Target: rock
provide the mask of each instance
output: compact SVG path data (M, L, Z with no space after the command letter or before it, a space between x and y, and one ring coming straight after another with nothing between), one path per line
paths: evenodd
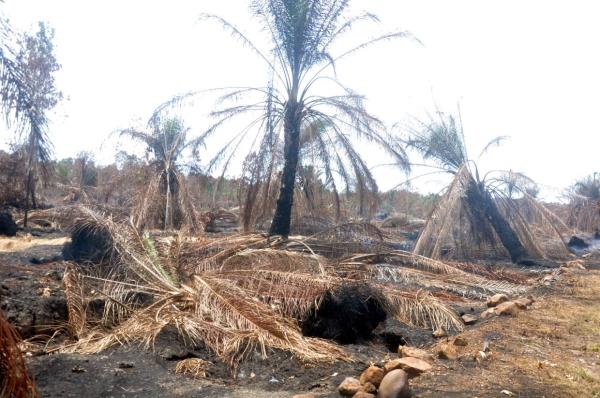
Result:
M313 394L307 393L305 394L297 394L292 397L293 398L315 398L317 397Z
M377 387L371 383L369 381L362 386L360 391L358 392L362 392L372 394L376 394L377 392Z
M408 374L410 378L418 376L423 373L431 370L432 366L427 362L419 358L407 357L392 360L386 363L384 367L387 372L397 369L402 369Z
M355 378L350 377L346 377L338 387L338 392L343 396L352 397L359 391L361 387L360 381Z
M493 316L497 315L495 311L495 308L488 308L488 309L484 311L480 314L480 318L482 319L486 319Z
M461 318L466 325L471 325L476 323L478 319L478 317L474 315L470 314L463 314Z
M499 315L506 315L515 316L520 310L518 305L513 301L508 301L502 303L495 307L494 312Z
M375 397L377 396L372 393L365 392L363 391L359 391L355 395L354 394L352 398L377 398Z
M490 297L487 302L487 306L490 307L495 307L500 304L509 300L508 296L504 294L497 294L495 295Z
M454 339L453 343L455 346L459 346L464 347L468 345L468 341L464 338L459 336Z
M438 352L438 356L440 359L451 360L456 360L458 355L457 354L456 348L452 345L448 344L443 344L439 347Z
M372 365L365 369L360 376L360 384L363 385L366 383L370 383L377 387L379 386L384 376L384 369Z
M438 338L446 337L447 335L446 331L444 329L440 328L438 329L437 329L432 333L433 337Z
M400 369L396 369L391 371L385 375L380 385L377 398L408 398L411 396L410 391L408 378L408 374L404 371Z
M398 353L400 357L412 357L428 361L432 361L434 358L432 354L425 350L413 347L407 346L400 346L398 349Z
M521 309L527 309L533 302L531 299L527 298L520 298L516 300L514 300L514 301L517 306Z

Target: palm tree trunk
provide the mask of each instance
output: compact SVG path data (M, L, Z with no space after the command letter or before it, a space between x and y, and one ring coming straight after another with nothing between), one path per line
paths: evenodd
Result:
M299 145L301 118L298 104L294 102L287 104L284 125L284 166L281 178L281 184L275 212L269 231L269 235L280 235L287 237L290 231L291 215L295 182L298 162L300 143Z
M473 181L469 186L467 190L467 196L468 200L473 206L473 208L480 208L500 239L502 244L509 254L513 262L517 263L524 260L528 257L528 252L521 242L514 230L500 212L496 204L491 196L488 192L481 188Z
M165 221L164 228L167 231L170 225L170 196L171 192L170 183L170 171L167 167L166 172L166 181L167 185L166 196L165 217Z

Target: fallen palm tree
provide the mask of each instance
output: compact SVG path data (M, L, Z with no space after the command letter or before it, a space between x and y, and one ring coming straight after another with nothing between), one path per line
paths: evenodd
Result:
M39 397L35 384L27 371L26 365L19 346L21 340L13 326L7 321L2 312L0 312L0 396L10 398L32 398Z
M454 175L453 179L431 214L416 243L415 253L431 258L472 259L509 259L514 262L528 264L534 259L563 259L568 257L569 252L561 236L557 217L531 196L529 189L532 184L531 180L521 174L511 172L489 173L481 178L476 164L467 154L462 127L453 117L438 113L439 119L421 125L420 129L412 131L407 144L420 152L425 159L433 160L441 170ZM539 224L535 225L530 222L518 202L519 197L538 216ZM503 137L498 137L486 145L482 154L490 147L499 143ZM543 241L553 240L551 247L544 247Z

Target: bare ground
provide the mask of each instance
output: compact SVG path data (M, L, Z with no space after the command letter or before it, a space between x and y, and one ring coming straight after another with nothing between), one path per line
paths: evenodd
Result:
M436 360L433 371L411 381L414 397L600 397L600 270L568 271L552 287L537 287L534 293L537 300L530 309L514 317L500 317L482 321L460 334L468 343L467 347L459 348L459 359L455 361ZM310 392L319 397L338 397L336 386L347 376L357 376L370 362L381 363L397 356L380 343L345 347L357 360L353 363L339 363L324 367L306 368L285 353L271 352L268 359L253 358L239 368L234 381L229 370L204 350L187 350L174 336L167 333L160 338L153 352L138 347L118 348L96 355L57 354L28 356L29 367L44 397L290 397L297 393ZM0 306L14 323L22 322L21 329L26 335L46 333L60 325L64 310L60 285L60 263L31 264L31 257L50 258L61 252L55 235L34 244L13 242L6 249L6 243L0 239ZM174 373L177 360L191 356L200 356L214 363L206 379L197 379ZM433 341L428 333L406 328L405 336L409 343L432 349L445 341ZM484 341L488 341L490 349L485 360L473 360L483 348Z

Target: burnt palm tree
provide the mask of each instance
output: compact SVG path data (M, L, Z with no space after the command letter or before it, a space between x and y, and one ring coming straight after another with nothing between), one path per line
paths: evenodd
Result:
M454 178L432 213L416 244L415 252L438 259L452 245L450 256L463 258L478 254L503 251L508 254L513 262L528 264L530 258L560 257L568 253L561 236L561 230L567 230L566 226L552 213L536 201L532 195L536 190L535 183L525 175L509 171L493 171L481 176L475 159L469 157L465 143L463 128L459 118L439 112L427 122L417 121L417 127L410 129L406 144L420 153L425 161L429 161L443 172L452 174ZM553 235L557 243L550 254L537 239L523 209L535 214L535 218ZM478 159L493 146L500 144L505 137L497 137L490 141L481 152Z
M595 232L595 236L600 238L600 173L596 172L591 175L584 178L576 182L571 188L568 194L570 200L569 209L568 222L571 226L586 232Z
M17 36L3 19L0 23L0 102L6 121L22 136L27 155L27 172L25 184L25 211L24 226L26 227L29 207L37 208L36 195L37 176L41 175L43 182L48 181L50 174L49 164L52 156L52 146L46 131L48 122L47 112L56 106L63 96L54 86L54 74L60 67L56 60L52 42L53 32L40 23L38 32L34 35ZM14 39L20 36L20 40Z
M269 170L280 142L283 147L282 168L277 202L270 228L269 234L287 236L289 232L297 171L302 160L301 141L302 131L312 126L320 126L315 132L312 143L323 167L328 184L334 191L336 177L344 181L349 189L356 186L377 190L375 181L352 140L356 138L377 144L392 156L394 164L406 170L408 163L402 147L390 139L382 122L366 110L363 97L340 82L336 77L336 66L339 61L377 42L409 36L408 32L396 32L384 34L334 55L331 51L341 37L359 23L378 21L374 15L366 14L345 18L349 0L254 0L251 6L252 15L258 19L269 36L272 46L270 53L262 51L232 24L217 16L204 14L203 18L217 21L263 60L270 77L264 87L240 87L226 89L218 101L219 107L210 114L214 121L203 135L207 138L233 118L247 117L245 127L226 142L209 164L209 171L218 164L227 167L238 149L250 142L250 152L265 171Z
M137 228L141 228L148 224L158 224L152 222L150 213L152 209L157 210L157 205L162 204L163 209L161 213L162 228L167 229L180 226L184 222L194 230L198 230L198 217L187 192L185 184L185 179L180 169L181 156L186 149L200 144L197 138L189 140L187 136L188 130L179 118L162 118L154 117L149 121L147 130L128 129L121 131L121 136L127 136L146 145L148 151L152 158L151 164L152 174L149 183L134 210L134 222Z

